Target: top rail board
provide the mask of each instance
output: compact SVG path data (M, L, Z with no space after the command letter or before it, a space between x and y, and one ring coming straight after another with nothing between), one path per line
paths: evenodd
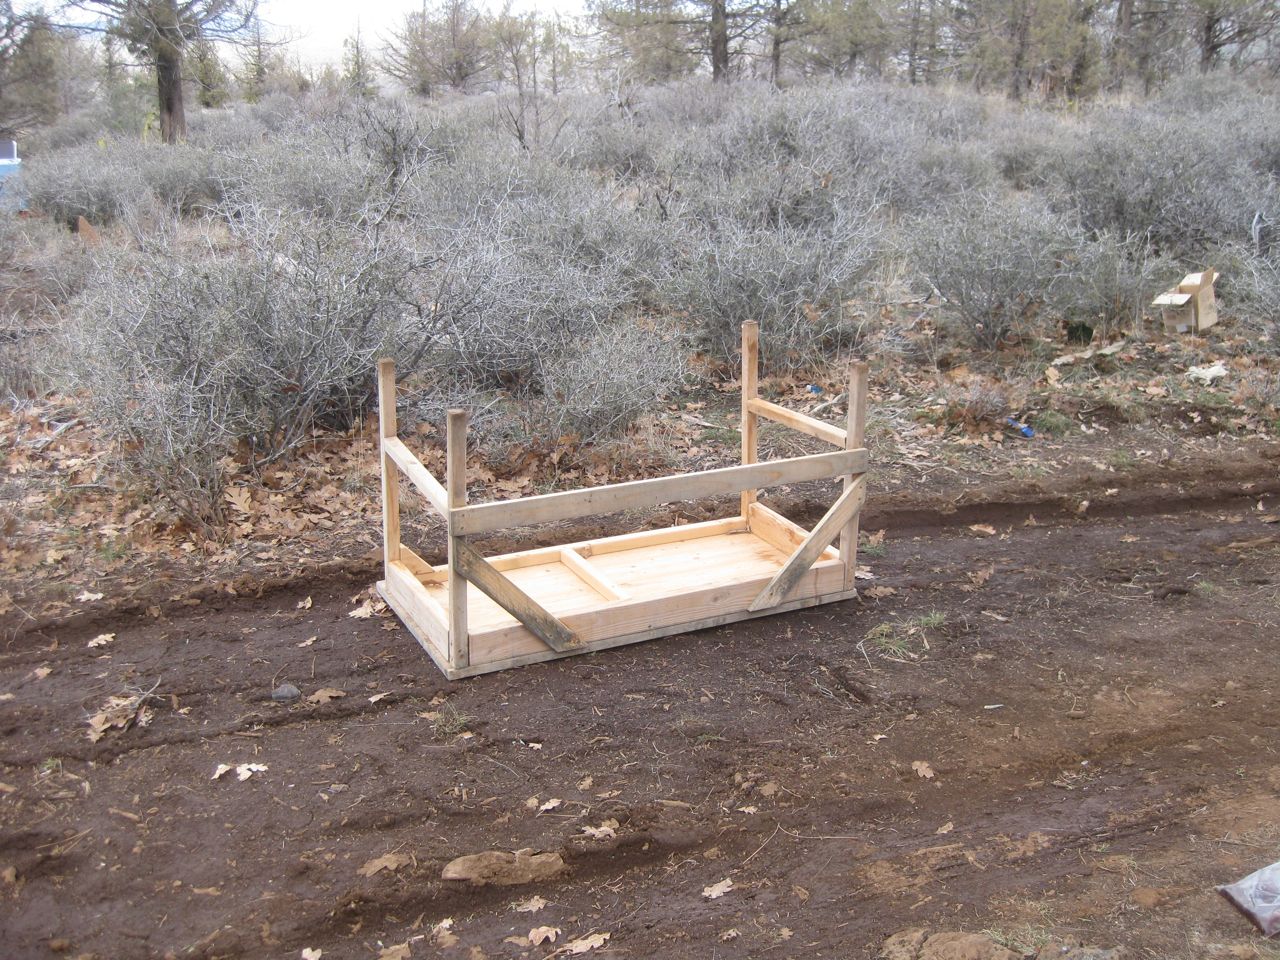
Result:
M866 448L860 448L716 469L707 471L555 493L457 508L450 512L451 536L469 536L535 523L572 519L652 506L671 502L723 495L784 484L829 479L866 472L868 457Z

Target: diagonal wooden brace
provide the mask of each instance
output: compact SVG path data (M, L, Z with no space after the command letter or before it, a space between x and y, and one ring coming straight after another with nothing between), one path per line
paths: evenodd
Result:
M577 647L580 642L576 634L495 568L469 543L461 538L451 538L453 570L473 584L514 617L547 645L557 652L567 652Z
M753 612L777 605L791 592L819 557L861 509L867 497L866 475L856 478L831 507L765 588L755 598L748 609Z

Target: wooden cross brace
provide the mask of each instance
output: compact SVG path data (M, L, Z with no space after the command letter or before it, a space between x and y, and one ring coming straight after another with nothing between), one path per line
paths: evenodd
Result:
M784 565L747 608L754 612L777 605L791 592L823 552L852 520L858 515L867 497L866 475L856 477L853 482L832 505L808 536L792 554Z

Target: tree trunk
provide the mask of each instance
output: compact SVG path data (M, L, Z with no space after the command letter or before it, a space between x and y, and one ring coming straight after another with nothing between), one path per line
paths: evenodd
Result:
M1115 33L1111 54L1111 87L1116 90L1122 90L1133 67L1134 0L1119 0L1116 10Z
M775 87L779 86L780 80L783 45L784 14L782 6L782 0L774 0L772 8L772 23L770 57L770 82Z
M182 55L179 47L158 51L155 64L162 140L167 144L175 144L187 136L182 83Z
M1219 47L1216 38L1217 28L1221 19L1215 11L1209 10L1204 13L1199 37L1200 55L1199 69L1202 74L1210 72L1214 65Z
M711 9L709 42L713 81L727 81L729 77L729 45L726 0L711 0Z

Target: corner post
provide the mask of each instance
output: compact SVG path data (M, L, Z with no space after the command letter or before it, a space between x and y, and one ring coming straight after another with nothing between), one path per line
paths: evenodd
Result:
M448 412L446 447L446 487L451 514L448 519L448 541L449 661L454 670L470 666L467 608L467 582L459 568L459 538L454 535L452 513L454 509L466 506L467 500L466 475L467 447L467 411L451 408Z
M865 446L866 411L868 386L868 365L865 361L855 360L850 364L848 385L846 449L857 449ZM856 583L857 551L859 532L859 515L855 514L854 518L847 524L841 534L839 551L844 568L844 587L846 591L853 589ZM845 477L844 490L848 490L854 482L854 477Z
M742 449L741 461L743 465L758 462L758 416L750 408L750 402L758 396L759 327L758 321L747 321L742 326L741 363L741 403L740 426ZM757 500L757 491L752 489L741 492L741 511L744 521L749 519L749 506Z
M379 428L379 447L381 470L383 517L384 567L401 558L401 542L399 504L399 478L397 466L386 452L383 443L386 439L395 439L397 431L395 364L392 359L383 359L378 362L377 385Z

